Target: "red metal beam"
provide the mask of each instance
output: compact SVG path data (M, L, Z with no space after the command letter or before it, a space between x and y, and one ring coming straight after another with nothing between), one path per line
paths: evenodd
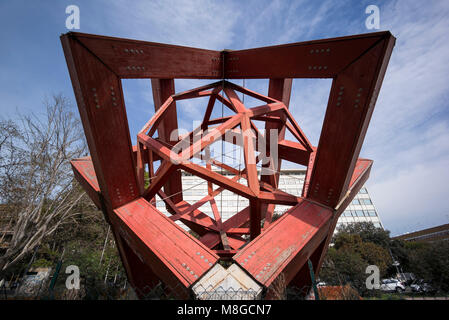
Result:
M218 81L213 83L198 87L193 89L178 93L173 95L173 99L176 100L189 99L198 97L203 96L207 96L211 94L218 94L222 89L222 81ZM210 89L215 89L211 92Z
M188 288L210 269L218 261L218 256L158 211L142 198L140 198L114 210L115 218L120 235L132 250L146 265L151 266L151 270L171 288L173 293L182 298L188 298L189 293ZM196 258L203 255L203 259Z
M178 129L177 118L176 102L173 101L170 108L168 108L164 115L163 119L157 127L159 139L163 142L172 145L178 141L171 141L171 136L172 132ZM174 79L152 79L151 81L155 111L158 111L167 99L171 100L171 95L175 94ZM167 195L172 197L171 199L175 204L183 200L182 191L182 180L180 171L176 171L171 174L164 185L164 190Z
M311 41L251 49L230 51L226 55L226 63L225 78L230 79L253 78L332 78L365 53L369 49L380 40L386 37L391 37L390 32L379 32L367 34Z
M214 216L216 222L219 229L219 232L221 240L224 250L230 250L229 242L226 233L223 229L223 225L222 223L221 216L214 198L210 199L210 203Z
M238 228L243 226L249 222L250 216L250 209L251 208L247 207L237 213L224 222L223 223L223 228L226 232L234 228ZM218 234L210 232L201 237L200 241L210 248L214 247L220 242L220 238ZM245 241L241 240L241 245L245 244Z
M217 95L221 89L221 87L217 87L213 89L212 94L210 97L208 104L206 108L205 114L202 123L202 127L201 125L202 130L206 130L209 124L209 120L215 104L217 97Z
M280 100L275 99L275 98L268 95L268 96L263 95L259 93L238 85L234 83L228 81L224 81L225 88L226 87L235 90L259 100L266 102L267 104L280 102Z
M267 230L237 253L232 259L235 261L258 281L266 287L268 287L283 273L286 283L290 282L307 260L309 254L315 250L328 234L328 230L332 216L332 210L308 201L303 200L284 214L281 218L274 222Z
M179 167L175 166L172 162L168 161L163 161L155 174L155 176L149 185L147 189L143 192L142 196L147 200L151 199L156 195L160 188L164 185L171 175L175 173Z
M307 166L311 152L305 149L301 144L294 142L286 140L281 140L278 144L278 154L279 158L295 163L302 165Z
M275 204L288 205L295 205L299 202L301 198L291 195L280 190L274 190L276 191L267 192L261 191L259 195L260 201L262 202Z
M256 237L260 235L261 231L261 213L262 215L261 201L256 199L252 199L254 200L250 200L250 239L251 241L255 239Z
M137 184L132 148L120 79L99 60L82 46L78 41L68 34L61 37L62 42L78 106L99 185L106 202L112 209L137 198L139 194Z
M317 274L324 257L338 217L368 177L371 164L368 160L357 160L395 40L388 31L369 34L253 49L222 52L77 33L64 34L61 39L92 158L91 168L88 159L73 161L72 166L76 177L109 221L130 282L139 289L154 285L159 278L173 288L182 287L179 297L187 297L189 288L212 264L199 268L202 262L188 254L193 250L200 256L205 249L215 263L219 257L187 234L139 195L143 194L153 201L157 192L163 199L169 212L201 236L201 241L225 259L237 252L234 259L268 289L282 273L288 282L308 283L306 261L311 258ZM259 130L250 119L266 121L266 129L278 129L279 161L285 159L308 167L303 193L306 199L293 196L276 189L279 177L272 161L264 166L273 171L259 182L256 165L261 156L255 156L258 146L252 137L244 137L245 170L236 170L218 162L209 161L205 168L187 160L209 146L218 137L211 132L199 141L194 141L197 134L217 123L219 137L240 124L242 131ZM333 78L329 102L318 147L314 149L288 110L292 81L296 77L319 78ZM138 135L138 145L133 149L131 145L120 78L151 78L156 114ZM176 100L211 96L202 126L182 138L189 143L188 156L171 150L186 141L170 141L170 135L177 127ZM270 78L269 94L265 96L224 80L175 95L174 78L226 78ZM192 205L182 199L181 173L178 167L208 181L208 192L215 220L198 210L202 202ZM213 197L225 188L248 199L251 205L223 223ZM229 118L209 120L216 99L238 114ZM263 101L267 104L249 109L241 103L236 91ZM275 223L270 223L275 203L294 206ZM234 179L229 179L212 170L213 163L235 175ZM149 188L144 190L144 169L148 162L151 180ZM285 128L292 132L298 142L285 140ZM161 164L155 175L152 162L159 160ZM252 241L248 245L241 235L249 234ZM270 143L269 132L262 138L265 145ZM247 178L248 186L237 183L240 178ZM263 217L265 221L264 233L260 235ZM150 136L157 130L159 136L156 140ZM212 183L221 187L216 190L212 190ZM228 99L219 94L222 88ZM179 267L179 259L187 261Z
M260 189L257 170L256 164L255 153L255 146L254 148L255 139L251 130L250 124L250 120L246 115L241 118L241 126L243 134L243 145L244 161L246 170L248 185L251 190L256 197L259 195Z
M88 50L71 34L61 35L61 40L83 126L101 194L102 209L108 222L112 222L114 215L112 210L137 198L139 194L133 153L124 103L120 79L95 56ZM147 286L155 285L154 279L149 276L153 273L147 265L135 263L132 253L124 244L118 232L118 227L112 223L111 229L114 237L130 283L139 290L143 289L142 284L148 281Z
M77 180L86 192L90 198L99 209L101 208L101 203L100 190L92 162L90 157L84 157L86 158L75 159L71 161L71 164L74 175Z
M271 130L277 130L278 134L277 142L278 144L278 152L277 167L274 166L274 159L272 155L269 156L270 162L262 165L265 171L271 167L270 174L261 174L261 181L268 183L275 188L277 188L279 181L279 173L282 163L281 159L292 154L291 150L286 151L280 147L280 142L285 138L285 132L286 114L278 111L279 123L266 122L265 127L265 133L266 149L270 152L269 147L271 139L270 138L270 134ZM270 79L269 81L268 96L280 101L288 108L290 101L292 85L292 79L287 79L282 78L278 79ZM275 204L270 204L262 207L262 215L265 217L264 228L269 226L275 209ZM293 155L293 159L299 159L301 158Z
M140 131L139 133L144 133L150 130L147 134L148 136L153 137L154 134L158 127L162 127L163 130L163 125L160 125L166 112L168 112L170 107L172 106L176 106L176 105L172 97L170 95L162 104L158 104L157 110L155 110L155 114L154 115L144 126ZM164 130L163 134L164 136L165 130L164 129L163 132ZM175 108L175 112L176 114L176 110Z
M189 78L222 79L222 66L221 53L218 51L207 50L180 46L126 39L71 32L64 36L75 38L88 50L100 60L113 72L121 78L157 78L161 79L176 78Z
M394 43L394 39L389 33L383 35L370 50L360 57L353 63L336 76L333 82L328 105L317 151L308 193L308 197L331 207L335 207L346 193L362 145L384 74Z
M191 158L196 154L200 152L205 148L220 138L225 134L227 130L230 130L237 126L241 121L242 115L238 114L232 117L217 127L212 129L208 131L206 135L199 140L195 142L188 148L180 153L183 160L187 160Z
M230 179L225 177L218 173L207 169L196 164L190 163L184 163L179 166L186 171L206 180L209 180L216 184L229 190L246 198L253 198L254 194L250 188L241 184Z
M322 244L311 254L310 258L312 262L315 274L318 275L324 260L337 223L340 216L360 190L368 179L372 165L372 160L359 159L355 170L352 176L351 181L350 188L343 200L334 210L334 213L331 221L328 235L322 242ZM310 288L311 284L310 276L307 263L305 264L292 280L292 284L299 288L307 287ZM309 292L303 292L306 294Z
M190 215L186 215L178 219L192 230L200 236L202 236L212 231L218 231L216 226L216 222L207 215L198 209L195 209ZM184 200L176 204L179 211L186 210L192 206Z

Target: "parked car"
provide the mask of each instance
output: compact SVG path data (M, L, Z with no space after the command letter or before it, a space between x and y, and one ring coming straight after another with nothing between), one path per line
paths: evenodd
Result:
M397 279L384 279L381 281L380 290L388 292L396 292L400 293L404 292L406 288L405 286L402 282Z
M414 274L412 273L398 273L397 275L397 279L399 279L406 287L409 286L417 280Z
M410 286L413 292L424 293L435 293L436 291L430 283L426 282L422 279L420 279L411 284Z

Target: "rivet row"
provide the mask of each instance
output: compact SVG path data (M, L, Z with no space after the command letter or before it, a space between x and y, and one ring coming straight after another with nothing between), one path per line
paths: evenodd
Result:
M144 52L143 50L139 49L131 49L125 48L124 51L126 53L139 54L143 54Z
M317 53L322 53L326 52L328 53L330 52L330 48L326 48L328 49L314 49L316 50L312 49L310 50L310 54Z
M145 67L143 66L127 66L126 69L129 70L145 70Z
M308 66L308 70L327 70L328 67L326 66Z

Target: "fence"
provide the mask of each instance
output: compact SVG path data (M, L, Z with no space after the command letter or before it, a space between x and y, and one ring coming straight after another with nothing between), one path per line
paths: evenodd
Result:
M272 292L268 291L258 292L251 290L218 287L200 288L195 296L184 288L171 288L160 282L156 285L152 287L146 287L141 290L137 290L131 287L126 282L122 283L114 283L94 282L87 280L82 281L79 289L67 289L60 280L54 288L49 287L49 280L41 283L34 288L25 288L21 286L11 289L4 286L0 287L0 299L54 300L162 300L185 299L210 300L255 300L268 298L273 299L300 300L309 299L313 299L313 295L307 295L311 288L299 288L290 287L286 288L282 291Z

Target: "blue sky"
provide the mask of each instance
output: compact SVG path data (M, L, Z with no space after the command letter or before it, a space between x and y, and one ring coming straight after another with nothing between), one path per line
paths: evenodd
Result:
M15 117L15 111L41 113L43 99L56 93L62 93L75 103L73 92L58 35L67 32L65 7L72 4L79 6L82 32L213 49L240 49L371 32L365 28L365 8L372 3L380 8L380 30L390 30L397 39L396 44L361 155L374 160L374 166L367 186L386 228L397 234L449 222L449 197L448 193L449 169L449 84L447 80L449 72L449 1L443 1L235 1L178 0L174 1L40 1L0 0L0 37L2 45L0 52L0 118ZM330 80L294 80L291 111L313 143L317 144L330 87ZM123 83L132 137L152 114L153 106L149 80L127 80ZM195 105L185 103L178 106L181 116L180 125L187 128L200 117L201 109ZM263 93L267 91L267 81L252 80L246 82L246 86ZM175 81L177 92L205 82L192 80Z

